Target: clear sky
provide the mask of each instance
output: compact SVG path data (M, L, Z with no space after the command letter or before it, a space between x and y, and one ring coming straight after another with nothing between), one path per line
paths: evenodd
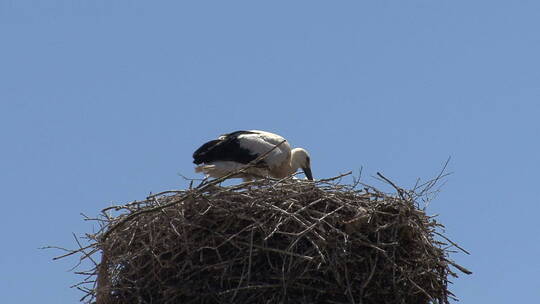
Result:
M68 287L80 279L68 271L77 260L50 261L58 252L37 249L45 245L76 247L71 235L92 232L93 224L83 221L80 213L95 215L106 206L144 198L148 193L187 187L180 174L194 177L191 153L202 143L224 132L240 129L272 130L288 138L292 145L306 147L311 153L313 172L317 179L363 168L363 182L381 186L373 177L378 170L405 188L414 185L416 178L426 179L435 175L449 156L451 175L439 196L427 210L447 226L446 234L473 254L454 254L453 259L475 272L472 276L457 278L451 288L463 303L534 303L540 296L540 243L538 219L540 204L538 197L540 86L540 1L379 0L367 1L236 1L0 0L0 183L2 191L2 248L0 258L2 303L75 303L82 293Z

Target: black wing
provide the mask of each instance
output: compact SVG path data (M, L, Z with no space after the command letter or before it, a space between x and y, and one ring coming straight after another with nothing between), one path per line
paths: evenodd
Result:
M204 144L193 153L193 163L197 164L208 163L216 161L233 161L246 164L257 158L259 156L252 153L248 150L241 147L239 141L239 136L245 134L257 134L256 132L246 131L236 131L231 133L223 135L219 139L210 141Z

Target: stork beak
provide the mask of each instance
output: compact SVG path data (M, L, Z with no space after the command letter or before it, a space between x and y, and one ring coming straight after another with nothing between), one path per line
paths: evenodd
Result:
M312 171L311 173L311 169L310 167L306 167L301 169L303 170L303 171L308 180L313 180Z

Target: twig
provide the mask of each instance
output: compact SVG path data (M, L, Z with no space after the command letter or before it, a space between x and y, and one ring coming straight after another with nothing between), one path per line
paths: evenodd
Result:
M404 200L406 200L404 196L404 193L406 193L403 189L397 186L390 180L384 176L379 172L375 173L381 178L388 183L397 190L398 193L400 197Z
M468 251L461 247L457 244L442 234L438 232L435 231L434 233L439 236L443 238L447 241L449 242L454 246L459 249L463 252L469 255L471 254Z
M352 171L349 171L347 172L331 178L321 179L316 181L319 182L325 182L332 181L338 179L339 179L345 176L353 174L352 173Z
M468 275L472 274L472 271L468 270L468 269L458 264L451 260L447 259L445 260L450 264L455 267L462 272Z

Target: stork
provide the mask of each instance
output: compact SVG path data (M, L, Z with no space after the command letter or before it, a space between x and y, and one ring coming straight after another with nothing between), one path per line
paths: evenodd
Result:
M218 178L243 167L264 154L268 153L265 157L237 177L242 178L247 181L257 177L266 177L283 178L292 174L301 168L309 180L313 180L310 164L310 158L309 154L305 149L299 148L292 149L287 141L279 135L264 131L254 130L248 131L237 131L222 135L218 139L207 142L197 149L193 154L194 164L199 165L195 168L195 172L204 174L211 177Z

